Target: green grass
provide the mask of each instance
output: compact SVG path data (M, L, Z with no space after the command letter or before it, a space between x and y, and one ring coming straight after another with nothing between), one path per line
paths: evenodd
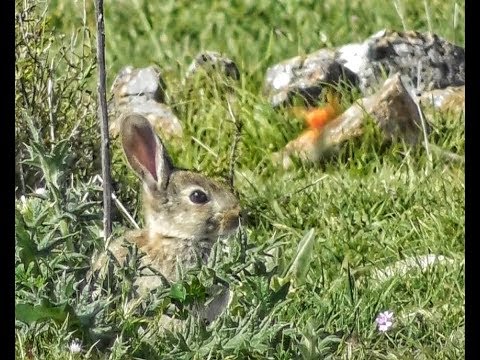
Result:
M91 179L99 172L99 132L95 121L96 107L95 30L93 2L76 2L51 0L43 22L40 7L28 14L39 23L17 23L16 115L18 152L23 142L24 180L27 190L41 179L48 192L44 197L27 196L16 201L16 358L21 359L99 358L122 359L215 358L290 359L294 358L369 359L457 359L464 356L464 166L435 155L429 162L424 149L399 143L383 144L376 131L343 146L338 156L318 166L299 164L287 172L272 164L270 155L296 136L303 126L286 111L273 109L261 94L263 79L267 67L282 60L319 49L361 40L383 28L403 29L403 23L392 1L161 1L105 1L108 84L123 66L158 64L164 73L169 100L185 127L185 138L167 145L177 164L216 176L228 175L231 145L236 132L221 94L202 95L197 86L189 95L182 89L181 80L193 57L201 50L223 51L237 62L243 77L234 91L237 99L236 115L242 126L234 183L248 216L240 235L231 241L232 251L209 268L191 271L180 285L190 297L200 293L215 274L231 283L235 296L227 313L209 329L195 324L183 332L165 333L158 329L156 318L172 302L183 308L170 290L161 289L149 300L131 309L125 306L136 267L115 268L108 282L84 286L92 252L103 248L101 233L101 187ZM428 20L423 1L396 1L404 9L403 20L408 30L432 31L452 42L464 46L464 2L428 1ZM426 112L434 127L429 142L456 154L464 154L464 114ZM118 197L140 223L139 183L127 167L117 143L113 142L113 176ZM431 266L424 273L418 269L380 281L374 273L407 258L429 254L443 255L452 261ZM384 334L375 329L375 316L386 309L395 312L395 327ZM84 353L75 355L67 350L73 338L82 338ZM115 235L121 234L129 224L115 211ZM48 77L54 79L54 107L48 106ZM298 256L298 247L306 242L314 249ZM21 44L22 32L28 25L33 35ZM23 2L17 2L17 14L24 9ZM454 28L454 6L459 8Z

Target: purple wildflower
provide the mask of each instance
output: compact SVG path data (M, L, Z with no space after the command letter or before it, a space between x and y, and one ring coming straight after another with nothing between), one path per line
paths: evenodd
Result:
M393 324L393 312L391 311L386 311L380 313L375 320L378 326L378 330L381 332L385 332L390 329Z

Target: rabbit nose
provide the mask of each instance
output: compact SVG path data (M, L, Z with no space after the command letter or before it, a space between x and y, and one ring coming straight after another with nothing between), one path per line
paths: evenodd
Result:
M241 212L240 207L236 207L236 208L230 210L226 212L225 216L226 218L233 219L237 221L239 220L241 216L240 214Z
M232 209L225 212L222 217L222 225L223 231L227 231L227 232L235 230L239 225L240 223L240 207L236 207Z
M238 223L239 222L242 220L242 210L239 205L232 211L232 217L236 218Z

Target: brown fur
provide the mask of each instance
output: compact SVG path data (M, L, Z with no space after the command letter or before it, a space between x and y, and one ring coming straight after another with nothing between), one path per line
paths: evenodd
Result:
M110 244L109 249L121 265L125 263L127 252L124 246L125 240L136 245L143 254L142 265L147 266L160 273L169 281L178 281L176 271L178 263L184 269L192 268L200 262L206 263L214 244L220 236L227 236L237 229L239 222L240 208L238 200L227 187L199 173L175 168L161 141L155 134L148 120L137 114L131 114L124 117L121 126L122 143L128 162L143 181L143 206L146 228L127 232L124 238L117 239ZM216 298L206 308L199 304L198 313L209 321L217 317L227 305L229 296L228 289L224 288ZM161 285L162 280L160 276L150 273L137 279L136 284L141 294ZM204 203L195 203L190 199L193 191L200 191L207 195L208 201ZM103 254L96 267L105 262L106 258ZM211 292L219 290L217 285Z

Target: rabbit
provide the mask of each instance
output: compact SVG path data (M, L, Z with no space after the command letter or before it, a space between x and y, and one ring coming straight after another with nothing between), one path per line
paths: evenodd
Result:
M185 269L197 266L199 260L203 263L207 263L212 247L219 237L225 237L235 232L240 224L240 205L237 198L230 189L200 173L175 167L162 141L155 133L149 121L140 114L130 113L121 120L120 132L123 149L129 164L143 182L143 207L145 224L144 228L127 232L124 238L129 242L135 244L143 255L141 259L142 265L149 266L160 273L167 281L177 281L177 262ZM210 324L227 306L231 295L228 288L216 284L210 291L217 293L207 306L198 305L196 312ZM162 277L152 272L145 276L139 276L135 281L139 294L145 294L162 284ZM125 240L120 238L110 243L109 250L120 264L125 264L127 250L123 245ZM104 253L102 259L96 262L97 270L107 260Z

